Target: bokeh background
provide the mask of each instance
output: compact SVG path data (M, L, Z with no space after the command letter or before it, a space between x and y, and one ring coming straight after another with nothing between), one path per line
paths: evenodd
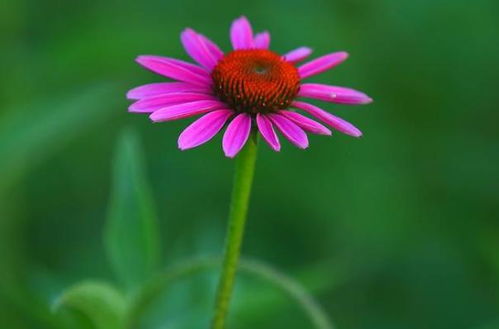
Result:
M114 153L125 128L140 139L145 169L159 223L162 267L192 256L221 254L234 162L222 156L220 138L197 149L181 153L176 147L176 137L188 121L152 125L145 116L127 114L125 92L132 87L161 79L132 62L137 54L158 54L187 59L179 42L179 34L186 25L199 30L228 50L228 28L232 19L242 14L249 17L256 31L271 30L273 50L284 52L302 45L313 46L316 55L337 50L348 50L352 57L343 65L318 77L316 81L353 87L367 92L376 102L363 108L332 105L324 107L356 124L365 133L361 140L336 134L331 138L311 136L311 147L303 152L286 143L281 153L274 153L261 144L243 255L272 264L308 288L340 329L369 328L488 329L499 328L499 99L499 2L494 0L333 0L171 1L167 0L115 1L3 0L0 6L1 67L0 110L0 329L72 328L51 312L51 305L66 288L85 279L104 280L120 286L110 264L102 238L111 199ZM175 283L141 318L143 328L203 328L208 324L217 269ZM241 274L230 319L230 328L313 328L291 300L268 284Z

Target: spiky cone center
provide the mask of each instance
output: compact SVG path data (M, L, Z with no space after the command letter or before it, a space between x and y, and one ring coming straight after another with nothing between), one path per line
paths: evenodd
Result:
M276 112L289 106L299 91L300 81L298 70L293 64L286 61L279 55L269 50L253 49L235 50L225 55L218 63L212 72L212 76L215 94L237 112L243 112L252 114Z

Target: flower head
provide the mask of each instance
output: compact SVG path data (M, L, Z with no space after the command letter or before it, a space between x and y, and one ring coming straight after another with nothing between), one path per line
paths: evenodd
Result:
M307 132L324 135L331 135L331 131L323 125L295 111L299 109L336 130L358 138L363 133L351 124L314 105L296 99L302 97L342 104L366 104L373 100L363 93L349 88L302 82L307 78L333 68L344 61L348 56L346 52L336 52L318 58L298 66L297 63L308 57L312 52L310 48L301 47L282 55L269 50L270 34L265 32L254 35L250 24L244 16L233 22L230 33L233 50L225 53L212 41L191 29L184 30L181 34L181 41L187 53L198 65L171 58L148 55L139 56L136 61L147 69L176 81L147 84L130 90L126 96L137 101L129 107L129 112L150 113L150 119L155 122L170 121L203 114L181 133L177 143L181 150L193 148L207 142L226 126L222 144L225 156L234 157L241 150L253 129L258 131L273 150L279 151L281 146L276 130L280 131L284 137L299 148L308 148Z

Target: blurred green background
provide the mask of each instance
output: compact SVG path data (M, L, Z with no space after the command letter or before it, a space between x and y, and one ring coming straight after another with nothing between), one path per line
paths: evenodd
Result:
M272 48L281 53L305 44L315 49L315 55L347 49L352 57L343 65L318 77L315 81L352 87L367 92L376 102L364 107L325 105L327 109L355 123L365 134L359 140L336 133L333 137L311 136L311 147L304 152L286 144L278 154L261 145L243 254L274 265L309 289L340 329L369 328L487 329L499 328L499 115L499 2L495 0L388 0L170 1L166 0L116 1L3 0L0 6L1 69L0 150L0 329L68 328L49 308L65 288L86 279L106 280L119 286L105 251L102 235L108 213L113 176L113 157L124 128L130 128L140 138L146 171L143 183L150 186L159 224L162 247L160 259L163 267L191 256L218 255L222 248L234 162L222 156L219 135L214 142L184 153L176 149L176 137L189 120L152 125L145 116L127 114L126 90L161 78L140 68L132 61L138 54L157 54L187 59L179 41L179 32L188 25L207 35L229 50L228 30L231 20L244 13L257 31L268 29L272 34ZM204 328L209 320L217 271L212 269L181 281L162 294L141 318L141 328ZM291 300L265 282L243 274L239 279L229 328L313 328Z

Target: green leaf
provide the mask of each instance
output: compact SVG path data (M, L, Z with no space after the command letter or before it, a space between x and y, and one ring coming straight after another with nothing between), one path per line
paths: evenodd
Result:
M156 214L150 190L145 177L142 154L137 136L129 131L125 131L120 138L114 160L114 173L109 210L104 238L109 258L117 276L126 286L130 291L150 277L157 265L159 256L159 239Z
M26 267L29 263L26 259L25 251L30 249L26 247L26 216L22 215L24 208L18 207L19 189L11 189L24 174L67 145L80 134L107 119L116 111L116 105L121 101L116 83L92 83L92 85L79 87L73 90L40 99L34 98L27 101L21 97L23 104L3 107L0 111L0 270L0 299L6 300L18 311L8 314L13 318L20 317L20 321L30 323L39 322L43 328L53 328L57 326L52 320L52 315L48 307L40 302L27 286Z
M238 269L241 273L245 273L258 278L268 283L279 291L283 293L301 309L316 329L332 329L334 328L328 316L311 294L295 280L269 265L261 261L253 260L241 259L239 265ZM158 274L151 280L146 283L132 298L126 322L126 328L134 328L138 325L140 318L155 299L167 288L175 282L199 272L217 268L221 265L221 259L214 257L199 257L186 260L171 266L164 271ZM253 296L259 292L253 291ZM255 298L261 301L265 298Z
M94 329L122 329L124 324L125 315L127 308L127 304L124 296L116 289L110 285L104 282L90 281L85 281L69 288L60 296L53 306L53 310L58 313L68 315L72 318L72 323L91 323Z
M315 328L322 329L333 329L333 326L327 315L311 294L295 280L269 265L257 260L242 260L240 263L240 270L252 274L269 283L283 292L291 299L295 301L297 304L309 318Z

